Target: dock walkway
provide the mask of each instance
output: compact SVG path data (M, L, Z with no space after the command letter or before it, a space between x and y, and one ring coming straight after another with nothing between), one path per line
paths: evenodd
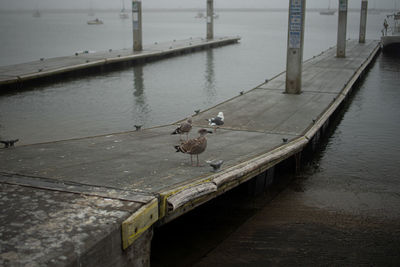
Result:
M42 58L31 62L6 66L0 66L0 87L8 87L17 86L21 84L39 79L47 78L62 74L81 71L96 68L102 68L108 66L119 64L133 63L133 62L159 59L167 56L176 55L183 53L205 49L211 47L221 46L236 43L240 40L240 37L216 37L212 39L196 38L191 38L183 40L175 40L170 42L156 43L144 46L143 51L133 51L133 49L124 49L101 51L92 53L85 51L73 55L53 58Z
M208 136L208 148L200 157L203 167L191 167L189 156L175 152L173 146L179 142L179 137L170 134L179 123L131 132L15 147L10 149L0 149L0 203L3 212L0 216L0 265L8 266L33 262L38 265L58 265L81 264L92 267L102 261L102 266L126 264L127 259L137 265L147 264L153 225L165 223L240 184L265 172L280 162L300 152L324 126L379 51L379 41L371 41L361 44L351 39L347 44L346 58L336 58L336 50L333 48L303 63L303 93L296 95L284 94L285 73L280 74L269 81L205 111L193 116L194 128L189 136L197 136L197 130L208 126L205 119L216 116L219 111L225 112L225 124L214 134ZM222 171L214 173L204 160L223 159Z

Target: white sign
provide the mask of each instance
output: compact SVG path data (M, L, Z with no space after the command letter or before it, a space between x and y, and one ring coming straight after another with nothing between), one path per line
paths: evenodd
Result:
M301 43L302 21L302 0L291 0L290 2L289 19L289 48L300 48Z

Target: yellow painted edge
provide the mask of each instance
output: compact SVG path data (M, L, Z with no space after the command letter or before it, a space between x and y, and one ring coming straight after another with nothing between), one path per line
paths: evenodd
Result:
M158 199L153 199L151 202L145 205L138 210L122 223L122 243L123 249L128 248L138 237L155 223L159 219L158 208Z

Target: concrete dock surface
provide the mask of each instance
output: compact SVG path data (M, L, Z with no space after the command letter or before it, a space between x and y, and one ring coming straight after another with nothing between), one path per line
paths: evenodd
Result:
M183 40L175 40L168 42L156 43L144 46L143 51L133 51L133 49L121 49L95 52L87 51L78 52L73 55L53 58L42 58L31 62L6 66L0 66L0 87L12 87L27 82L43 78L46 78L61 74L73 72L77 72L89 69L106 67L110 65L121 64L129 62L153 60L167 56L214 47L236 43L241 39L238 37L216 37L212 39L198 38L190 38Z
M305 62L303 68L303 89L301 94L284 94L285 72L259 86L198 114L182 114L182 118L192 116L194 126L190 134L191 138L196 137L198 128L209 127L206 119L216 116L221 110L225 114L225 124L214 133L207 136L208 144L206 151L199 156L202 167L191 167L189 155L175 152L174 145L179 144L179 136L170 135L179 123L136 131L85 138L38 144L18 146L0 150L0 184L2 188L0 202L4 212L0 216L1 227L0 264L7 266L29 263L35 265L71 265L84 262L86 266L97 266L95 256L102 254L116 255L120 265L129 264L126 258L132 259L140 258L142 264L146 264L146 248L139 255L137 251L150 244L152 226L168 222L199 205L252 178L263 173L278 163L302 151L329 119L379 50L379 41L367 41L364 45L350 39L347 43L346 58L336 58L334 47ZM221 171L215 173L205 160L224 159ZM53 247L52 254L43 253L50 243ZM111 261L105 261L103 265L115 264Z

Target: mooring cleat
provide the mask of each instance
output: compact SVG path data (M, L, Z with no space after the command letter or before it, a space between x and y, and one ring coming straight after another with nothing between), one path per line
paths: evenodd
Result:
M221 167L224 162L223 160L214 160L212 161L206 161L213 169L214 172L218 172L219 171Z
M14 139L16 140L0 140L0 143L4 144L4 148L14 147L14 144L20 140L18 139Z

